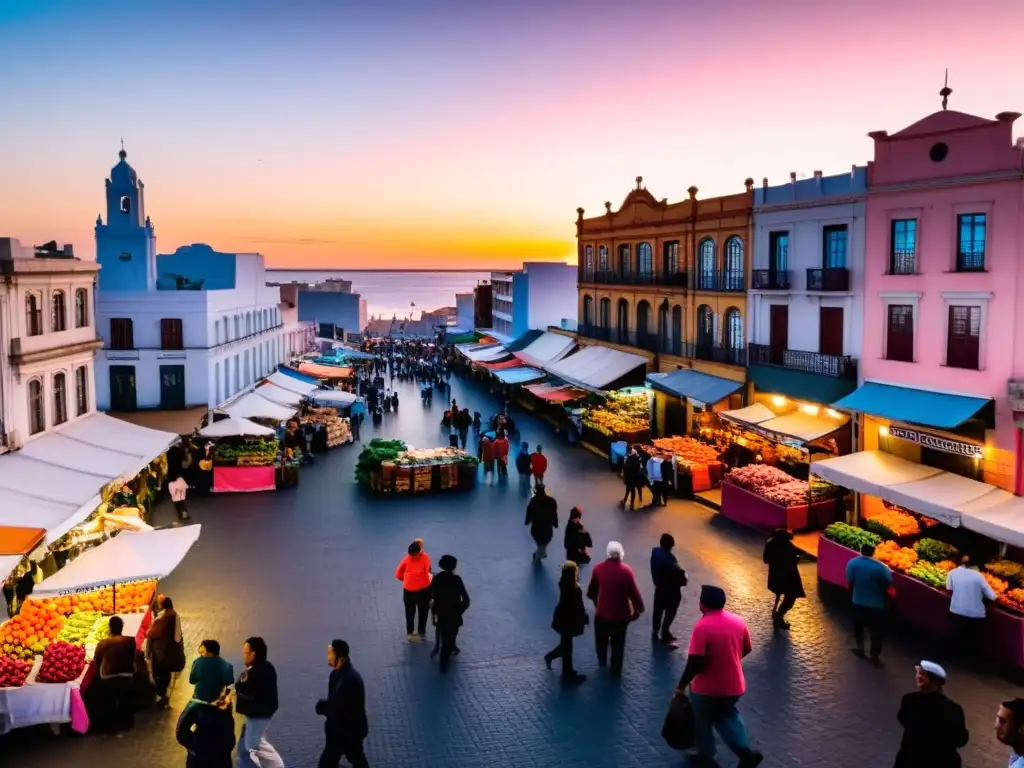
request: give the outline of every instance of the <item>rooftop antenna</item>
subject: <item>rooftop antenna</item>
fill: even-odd
[[[948,97],[952,94],[953,90],[948,85],[948,67],[945,71],[945,75],[944,86],[939,93],[942,98],[942,109],[947,111]]]

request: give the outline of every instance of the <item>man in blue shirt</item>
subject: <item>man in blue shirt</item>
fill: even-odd
[[[856,648],[852,649],[857,656],[864,657],[864,633],[866,628],[870,636],[870,659],[877,663],[881,654],[884,637],[886,608],[890,590],[892,586],[892,573],[885,564],[873,558],[875,547],[869,543],[861,547],[861,555],[851,560],[846,566],[846,578],[852,592]]]

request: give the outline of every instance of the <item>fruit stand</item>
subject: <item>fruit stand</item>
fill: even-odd
[[[819,543],[817,570],[819,579],[846,589],[846,564],[857,556],[862,545],[868,542],[876,547],[875,557],[890,566],[896,595],[892,610],[898,618],[932,635],[948,638],[952,632],[949,618],[950,594],[945,588],[945,575],[955,567],[961,554],[955,546],[929,537],[919,538],[910,546],[900,544],[909,540],[905,533],[896,539],[844,523],[834,523],[826,528]],[[987,657],[1004,666],[1024,669],[1024,566],[1004,559],[995,559],[983,565],[981,571],[997,595],[997,604],[988,606],[984,629],[984,650]],[[935,526],[927,524],[917,529],[916,536]]]
[[[694,493],[708,490],[721,484],[724,473],[724,468],[718,451],[715,447],[690,437],[677,437],[656,438],[652,441],[655,448],[661,452],[663,456],[670,456],[676,473],[676,487],[680,495],[690,496]]]
[[[325,448],[333,448],[353,441],[349,420],[340,416],[334,407],[308,407],[302,417],[303,424],[309,423],[325,431]]]
[[[628,443],[647,442],[650,438],[650,409],[649,396],[645,388],[631,388],[614,392],[608,393],[603,403],[585,407],[580,415],[583,428],[582,440],[596,447],[605,448],[612,442],[623,441]]]
[[[0,732],[33,725],[72,722],[72,708],[85,712],[81,694],[96,673],[92,661],[96,646],[108,633],[109,616],[120,615],[125,623],[124,635],[133,636],[140,651],[152,618],[151,607],[158,580],[173,571],[200,535],[200,526],[196,525],[141,533],[123,533],[90,550],[39,585],[16,616],[0,626]]]
[[[758,464],[753,464],[730,470],[722,484],[721,515],[749,527],[765,531],[784,528],[794,531],[823,527],[843,517],[844,510],[837,490],[825,483],[818,482],[812,483],[797,479],[776,467]]]
[[[275,490],[276,486],[275,464],[278,458],[279,446],[275,430],[244,418],[231,417],[214,422],[201,430],[198,435],[216,439],[213,455],[213,492],[247,492]]]
[[[463,450],[451,447],[420,449],[409,448],[402,440],[373,439],[358,457],[356,468],[356,480],[375,493],[416,493],[434,491],[466,490],[475,486],[477,458]]]

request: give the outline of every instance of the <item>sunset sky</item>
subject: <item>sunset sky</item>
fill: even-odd
[[[104,206],[104,183],[124,138],[129,161],[146,185],[147,210],[157,228],[159,253],[195,241],[226,251],[261,251],[272,265],[300,267],[500,267],[531,259],[574,259],[575,208],[598,214],[608,199],[617,207],[640,174],[655,196],[678,200],[693,183],[703,197],[740,191],[745,177],[783,184],[791,171],[837,173],[870,159],[869,130],[895,131],[939,108],[943,69],[950,69],[951,108],[988,117],[1002,111],[1024,111],[1023,0],[862,0],[858,2],[734,0],[521,0],[507,3],[470,0],[236,0],[113,2],[105,0],[2,0],[0,7],[0,236],[72,242],[82,257],[94,258],[93,222]]]

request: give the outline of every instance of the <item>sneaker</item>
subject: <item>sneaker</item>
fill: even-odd
[[[411,643],[415,643],[419,641],[419,636],[415,633],[407,633],[407,642]]]
[[[562,679],[564,683],[569,684],[576,685],[580,684],[586,680],[588,676],[575,672],[563,675]]]
[[[677,639],[672,633],[668,632],[664,632],[661,636],[661,640],[667,643],[674,643]]]
[[[755,768],[760,765],[764,758],[760,752],[751,751],[742,757],[738,765],[738,768]]]

